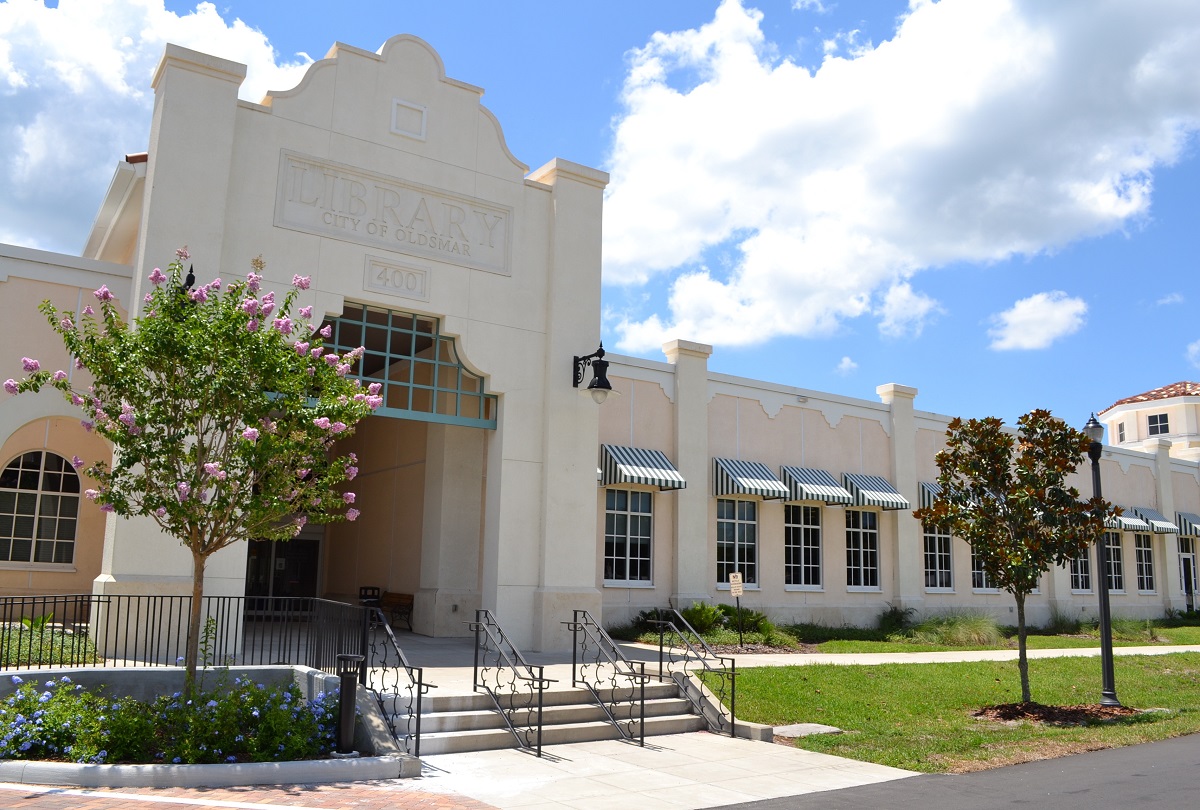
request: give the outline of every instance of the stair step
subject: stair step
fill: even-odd
[[[496,729],[478,729],[465,731],[426,733],[423,726],[421,740],[421,756],[450,753],[513,748],[517,747],[513,736],[506,728]],[[599,721],[543,725],[542,746],[612,739],[617,739],[621,736],[611,723]],[[702,718],[689,714],[679,714],[646,718],[646,736],[684,733],[705,729],[706,725]]]
[[[467,695],[437,695],[436,691],[423,699],[423,708],[425,713],[432,714],[443,712],[456,712],[492,710],[496,707],[491,698],[487,693],[478,693]],[[543,694],[543,706],[562,705],[571,705],[592,702],[591,692],[583,688],[546,690]],[[653,681],[645,685],[645,694],[646,700],[678,697],[678,687],[672,682],[664,683]],[[599,690],[602,699],[610,700],[612,689]],[[620,690],[623,696],[628,695],[628,690]],[[525,697],[519,701],[524,704]]]
[[[449,733],[461,731],[506,728],[504,720],[494,708],[463,711],[444,711],[422,715],[422,733]],[[607,717],[601,708],[593,703],[574,703],[567,705],[549,705],[542,707],[543,726],[598,721],[607,723]],[[687,700],[676,696],[645,701],[646,718],[690,713],[691,707]],[[532,710],[518,710],[514,718],[515,723],[525,723]],[[630,708],[626,705],[614,711],[619,716],[626,716]]]

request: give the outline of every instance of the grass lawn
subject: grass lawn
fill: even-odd
[[[1168,709],[1092,726],[1053,727],[1025,723],[1007,724],[975,719],[970,714],[983,706],[1017,702],[1021,694],[1016,662],[989,662],[864,666],[819,665],[746,669],[737,674],[737,706],[740,719],[773,725],[812,721],[836,726],[847,733],[805,737],[795,743],[806,749],[923,772],[964,772],[1086,751],[1151,741],[1200,731],[1200,652],[1167,655],[1118,657],[1115,662],[1116,693],[1127,707]],[[1030,660],[1030,681],[1034,700],[1042,704],[1071,705],[1098,702],[1101,677],[1097,658]]]

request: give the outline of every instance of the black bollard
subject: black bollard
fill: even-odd
[[[337,753],[343,755],[354,754],[354,742],[356,695],[359,666],[365,657],[354,654],[339,654],[337,657],[340,682],[339,709],[339,718],[337,736]]]

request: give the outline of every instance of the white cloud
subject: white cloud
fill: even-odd
[[[823,4],[822,0],[793,0],[792,5],[792,9],[800,11],[809,11],[820,14],[826,13],[831,9]]]
[[[1200,3],[1044,3],[1037,0],[952,0],[912,4],[893,38],[850,58],[828,55],[815,73],[783,58],[764,37],[761,12],[724,0],[709,23],[693,30],[657,34],[631,57],[609,165],[612,179],[605,210],[605,277],[608,284],[640,284],[656,274],[669,274],[673,283],[667,307],[654,316],[645,308],[617,325],[620,348],[638,352],[674,336],[721,344],[758,342],[779,335],[811,336],[835,332],[843,321],[872,313],[886,332],[898,327],[888,293],[917,283],[920,270],[959,263],[984,263],[1054,250],[1078,239],[1118,230],[1149,211],[1153,169],[1176,161],[1200,120]],[[736,257],[732,267],[715,274],[703,264],[714,250]]]
[[[61,0],[57,8],[48,8],[39,0],[11,0],[0,4],[0,184],[7,190],[0,197],[0,216],[6,242],[76,252],[86,237],[77,223],[91,221],[116,164],[124,154],[146,150],[153,97],[149,84],[167,41],[247,64],[249,73],[239,92],[242,98],[259,102],[269,89],[288,89],[297,83],[310,59],[302,54],[291,60],[281,60],[263,34],[236,20],[227,23],[212,3],[199,3],[191,13],[178,14],[165,10],[163,0]]]
[[[904,282],[891,286],[884,295],[882,303],[876,310],[876,314],[880,315],[879,330],[882,335],[889,337],[920,336],[927,318],[943,311],[934,299],[914,291],[909,283]]]
[[[1184,299],[1183,295],[1177,292],[1173,292],[1164,296],[1156,301],[1156,304],[1160,306],[1184,303]]]
[[[848,356],[843,356],[840,361],[835,370],[840,376],[847,376],[858,368],[858,364]]]
[[[1186,352],[1186,356],[1189,362],[1195,367],[1200,369],[1200,339],[1187,346]]]
[[[1077,332],[1084,324],[1088,306],[1082,299],[1069,297],[1062,291],[1043,292],[1017,301],[1010,309],[993,316],[992,320],[996,325],[988,331],[992,341],[990,348],[997,350],[1027,350],[1047,348],[1057,339]]]

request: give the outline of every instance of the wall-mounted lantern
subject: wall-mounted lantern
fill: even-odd
[[[589,393],[596,404],[602,404],[610,394],[616,394],[620,392],[614,392],[606,374],[609,362],[603,359],[605,352],[601,343],[597,351],[587,356],[575,356],[573,366],[573,387],[578,388],[584,379],[586,366],[591,366],[594,373],[593,378],[582,393]]]

